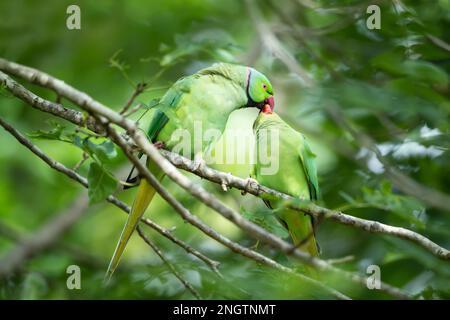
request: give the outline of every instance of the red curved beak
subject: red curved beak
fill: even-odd
[[[275,106],[274,99],[274,97],[272,96],[270,96],[264,100],[264,103],[269,105],[271,109],[271,111],[273,111]]]
[[[265,104],[261,110],[260,112],[264,113],[265,114],[272,114],[272,110],[269,104]]]

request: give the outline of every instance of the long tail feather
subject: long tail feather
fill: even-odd
[[[299,246],[299,248],[307,252],[314,257],[319,255],[318,247],[315,238],[311,217],[302,213],[292,210],[286,208],[287,212],[283,214],[283,220],[286,224],[294,244]]]
[[[141,218],[145,211],[155,194],[155,189],[144,179],[142,179],[135,199],[132,208],[120,237],[119,241],[117,245],[111,260],[107,271],[105,277],[105,283],[107,283],[110,279],[118,265],[123,254],[125,248],[132,234],[136,228]]]
[[[290,235],[293,241],[294,245],[298,246],[298,248],[309,253],[310,255],[315,257],[319,255],[318,245],[317,245],[316,241],[311,217],[300,212],[288,209],[282,213],[282,219],[287,226]],[[309,276],[317,279],[319,276],[318,272],[310,266],[305,265],[300,267],[303,272]]]

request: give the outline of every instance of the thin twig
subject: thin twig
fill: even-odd
[[[280,238],[268,232],[261,227],[245,219],[237,212],[224,204],[201,186],[192,182],[191,180],[179,172],[176,167],[161,155],[158,150],[137,127],[133,121],[125,118],[107,107],[92,99],[82,107],[90,113],[93,114],[111,129],[109,133],[113,132],[109,125],[109,121],[125,129],[135,143],[150,159],[156,163],[169,178],[184,189],[190,194],[221,215],[235,224],[245,231],[251,236],[287,254],[294,256],[302,262],[322,271],[328,271],[339,275],[365,286],[366,284],[366,278],[334,267],[324,261],[298,249],[293,250],[293,246]],[[379,290],[402,299],[407,299],[411,296],[398,289],[382,282]],[[146,179],[158,190],[155,186],[158,182],[149,172],[145,167],[140,170],[141,174],[147,173]],[[138,167],[138,163],[133,163]],[[117,133],[116,138],[120,137]]]
[[[137,84],[135,89],[133,93],[125,105],[121,110],[119,113],[122,114],[122,115],[126,113],[133,103],[136,98],[144,91],[147,85],[147,83],[143,82],[141,82]]]
[[[440,258],[450,260],[450,251],[438,245],[422,235],[413,231],[404,228],[387,225],[376,221],[368,220],[348,215],[342,212],[321,207],[312,203],[306,202],[301,205],[296,204],[296,199],[288,195],[266,187],[253,181],[250,184],[247,179],[243,179],[211,168],[207,166],[198,166],[192,161],[175,153],[170,152],[166,150],[160,150],[161,154],[174,165],[179,168],[195,174],[214,183],[221,184],[226,183],[227,186],[236,188],[259,197],[267,199],[276,198],[286,200],[290,207],[296,210],[304,211],[319,219],[323,217],[343,224],[362,229],[369,232],[385,234],[399,237],[413,242],[421,246]]]
[[[282,265],[250,249],[244,247],[230,240],[208,226],[178,203],[181,209],[180,213],[184,220],[187,221],[198,228],[207,235],[229,248],[233,251],[255,261],[281,271],[292,275],[303,281],[321,289],[330,294],[338,299],[348,300],[349,298],[338,291],[319,282]],[[10,125],[0,118],[0,124],[9,132],[21,143],[54,169],[66,175],[70,178],[78,182],[86,188],[88,187],[88,183],[86,179],[77,173],[61,164],[51,159],[24,136]],[[210,259],[187,244],[173,236],[170,231],[147,218],[142,218],[141,221],[187,251],[203,261],[221,278],[223,277],[218,270],[218,262]],[[111,195],[106,199],[127,213],[131,210],[127,205]],[[136,161],[140,164],[139,160],[136,157]],[[173,202],[177,202],[175,198]]]
[[[14,95],[33,107],[41,111],[49,113],[64,119],[75,124],[83,127],[84,126],[95,132],[100,132],[90,117],[86,118],[82,112],[66,108],[59,104],[43,99],[39,97],[16,82],[2,72],[0,72],[0,83]],[[0,58],[0,69],[3,69],[3,59]],[[43,78],[41,83],[46,83],[47,78]],[[58,93],[62,96],[66,96],[61,93]],[[60,81],[63,85],[64,82]]]
[[[0,117],[0,125],[4,128],[21,143],[52,168],[64,174],[73,180],[75,180],[86,188],[88,188],[88,183],[87,179],[57,161],[52,159],[43,152],[23,135],[2,119]],[[140,220],[145,224],[152,228],[162,235],[181,247],[187,252],[195,256],[204,262],[217,274],[221,276],[218,270],[219,262],[212,260],[181,240],[173,236],[170,231],[147,218],[144,218]],[[115,205],[127,213],[129,213],[131,209],[127,205],[111,195],[105,200]]]
[[[184,287],[188,290],[198,299],[202,299],[200,295],[196,289],[185,279],[183,277],[176,269],[173,265],[165,256],[161,250],[154,242],[149,239],[141,229],[139,226],[136,229],[138,233],[141,237],[153,250],[160,258],[169,269],[174,276],[182,283]]]
[[[78,170],[89,157],[88,153],[87,152],[83,152],[82,157],[82,159],[78,162],[76,164],[73,168],[74,171],[78,171]]]
[[[345,256],[340,258],[331,259],[328,259],[327,262],[331,264],[340,264],[349,262],[354,260],[356,258],[352,255],[347,255],[349,256]]]
[[[106,262],[101,260],[96,256],[87,252],[83,249],[72,244],[65,243],[60,241],[54,242],[54,249],[64,254],[69,256],[76,261],[94,268],[103,268]],[[0,235],[12,241],[22,243],[28,239],[29,239],[30,235],[25,235],[11,227],[1,222],[0,223]]]
[[[163,157],[153,145],[149,142],[145,136],[135,125],[132,121],[124,118],[120,115],[96,101],[86,94],[75,89],[63,83],[58,83],[59,89],[67,99],[77,104],[91,114],[96,114],[126,129],[129,135],[142,150],[146,154],[162,168],[163,172],[192,195],[237,225],[244,230],[250,235],[274,247],[283,252],[287,253],[292,250],[292,245],[269,233],[260,227],[241,217],[239,213],[224,205],[212,195],[205,190],[200,186],[193,183],[186,177],[179,173],[175,167]],[[294,250],[291,254],[301,261],[321,270],[333,272],[365,286],[366,282],[366,278],[358,275],[340,270],[328,264],[324,261],[310,256],[306,253],[299,250]],[[383,283],[380,290],[399,298],[409,298],[410,296],[393,287]]]
[[[337,298],[347,300],[349,298],[333,288],[328,287],[316,280],[312,279],[294,271],[294,270],[286,267],[255,251],[242,246],[225,237],[204,223],[201,219],[194,215],[187,209],[163,187],[159,181],[154,177],[132,152],[131,148],[116,131],[106,124],[106,130],[114,141],[118,145],[124,150],[125,154],[136,167],[138,171],[155,189],[159,193],[163,199],[167,201],[183,219],[203,232],[203,233],[229,248],[233,251],[260,263],[295,276],[303,281],[318,287],[330,293]]]
[[[254,0],[247,0],[246,3],[250,17],[255,25],[257,33],[263,44],[266,49],[277,58],[287,65],[289,69],[300,77],[305,84],[305,86],[310,86],[313,84],[312,79],[306,71],[296,61],[294,57],[284,46],[278,39],[270,29],[267,25],[267,23],[261,16],[258,9],[254,4]]]
[[[18,245],[3,257],[0,261],[0,278],[9,275],[19,268],[26,260],[30,259],[55,244],[62,235],[85,213],[88,206],[88,201],[87,196],[84,194],[75,199],[71,205],[61,213],[57,215]]]
[[[423,185],[401,172],[388,161],[385,156],[383,156],[376,144],[371,137],[361,131],[356,131],[344,117],[338,106],[327,108],[327,110],[336,124],[349,132],[357,144],[361,147],[366,148],[374,153],[376,157],[381,163],[385,170],[384,174],[389,178],[398,189],[405,193],[413,196],[427,204],[436,208],[447,211],[450,211],[450,196],[438,190],[433,189]],[[450,258],[450,256],[447,252],[448,258]]]
[[[446,51],[450,52],[450,44],[439,38],[431,34],[426,34],[426,36],[433,44]]]

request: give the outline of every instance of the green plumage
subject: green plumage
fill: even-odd
[[[258,182],[268,187],[301,199],[316,200],[319,195],[319,191],[315,161],[315,156],[308,145],[304,136],[285,123],[276,113],[260,113],[254,124],[254,128],[256,139],[257,162],[253,170],[253,174]],[[290,233],[294,243],[304,250],[315,256],[318,252],[313,229],[311,216],[286,208],[275,211],[277,216]],[[278,161],[278,169],[273,172],[268,172],[267,158],[272,160],[271,166],[275,166],[273,161]],[[272,200],[265,203],[273,209],[283,206],[280,200]]]
[[[170,151],[179,141],[172,139],[172,133],[177,129],[188,130],[193,140],[194,129],[204,132],[209,129],[215,129],[223,133],[230,112],[247,105],[248,100],[245,88],[248,69],[247,67],[224,64],[216,64],[211,67],[204,69],[193,75],[178,80],[161,99],[159,107],[150,125],[148,132],[149,139],[154,142],[162,140]],[[203,150],[216,141],[206,141]],[[200,150],[193,149],[191,156]],[[194,142],[192,139],[192,147]]]
[[[182,129],[184,134],[190,135],[190,145],[187,152],[183,149],[183,155],[192,157],[210,148],[216,141],[225,128],[229,115],[235,110],[243,107],[261,105],[265,99],[272,96],[272,88],[266,77],[257,71],[249,67],[220,63],[204,69],[190,76],[180,79],[171,87],[161,99],[146,132],[150,141],[155,142],[163,142],[166,149],[171,150],[180,143],[180,135],[175,135],[178,129]],[[127,243],[155,193],[154,188],[145,181],[141,181],[137,195],[115,251],[111,260],[106,276],[107,280],[111,277],[119,262]],[[151,161],[147,161],[147,168],[160,180],[164,179],[164,175],[159,166]],[[214,130],[220,134],[203,142],[204,135],[207,130]],[[258,99],[249,99],[253,93]],[[252,85],[258,88],[250,88]]]

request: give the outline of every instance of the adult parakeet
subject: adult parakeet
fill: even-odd
[[[192,75],[179,79],[163,96],[146,132],[149,140],[170,150],[180,145],[180,136],[189,137],[191,147],[188,156],[193,157],[210,148],[216,140],[203,141],[203,137],[195,137],[194,132],[204,132],[209,129],[214,129],[222,133],[230,114],[235,110],[246,107],[254,107],[261,108],[266,104],[274,106],[273,92],[271,83],[263,74],[252,68],[243,66],[221,63],[217,63]],[[140,183],[131,211],[123,230],[107,271],[106,280],[110,278],[117,267],[126,245],[144,212],[155,194],[155,190],[144,178]],[[147,168],[161,181],[165,175],[157,164],[147,160]],[[200,150],[196,147],[199,138],[202,143]],[[178,129],[184,130],[182,135]],[[131,173],[127,181],[131,181]]]
[[[251,175],[261,184],[292,196],[315,201],[318,197],[319,191],[315,161],[315,156],[308,145],[304,136],[285,123],[277,114],[273,113],[273,108],[266,104],[262,109],[254,123],[254,130],[256,138],[256,144],[257,160]],[[294,245],[314,256],[318,256],[318,249],[314,233],[312,217],[306,214],[287,208],[283,208],[280,200],[265,201],[267,206],[274,209],[278,219],[287,229],[293,241]],[[275,167],[273,161],[279,161]],[[268,166],[269,158],[272,163]]]

